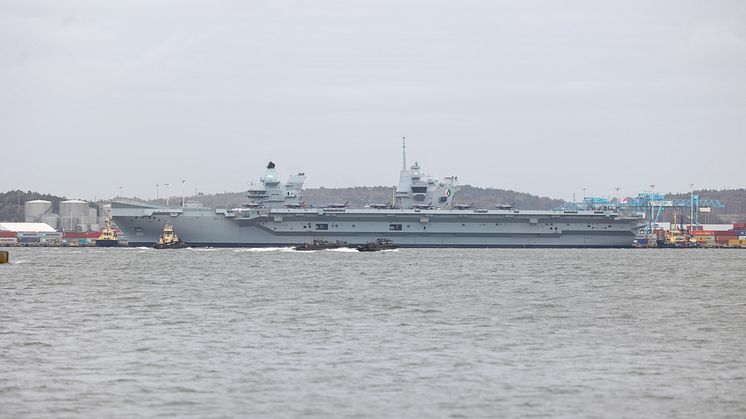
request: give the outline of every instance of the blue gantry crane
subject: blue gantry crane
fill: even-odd
[[[626,210],[644,213],[648,221],[645,225],[643,233],[648,234],[658,222],[661,213],[667,208],[690,208],[690,213],[691,223],[699,228],[700,222],[700,212],[706,209],[715,208],[722,208],[726,207],[718,200],[714,199],[700,199],[699,195],[691,194],[689,199],[666,199],[664,195],[652,192],[643,192],[632,198],[627,198],[617,201],[612,201],[606,198],[594,197],[585,197],[582,202],[574,203],[567,203],[558,209],[563,210],[590,210],[607,209]]]
[[[714,199],[700,199],[699,195],[691,194],[689,199],[666,199],[664,195],[651,192],[642,192],[636,197],[622,201],[617,204],[619,208],[627,208],[632,210],[644,212],[649,219],[649,222],[646,226],[645,233],[648,233],[658,221],[662,211],[667,208],[690,208],[690,221],[693,226],[700,227],[700,213],[703,209],[718,208],[722,208],[726,207],[718,200]]]

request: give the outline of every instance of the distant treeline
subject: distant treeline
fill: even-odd
[[[474,208],[493,208],[498,204],[509,204],[518,209],[527,209],[550,210],[563,205],[564,200],[538,196],[510,190],[476,187],[465,184],[456,195],[455,204],[472,204]],[[312,207],[322,207],[330,203],[343,203],[348,202],[350,207],[362,207],[368,203],[383,204],[391,204],[393,195],[394,187],[378,186],[374,187],[318,188],[303,190],[303,200]],[[713,213],[703,214],[700,221],[710,223],[742,221],[746,218],[746,189],[734,190],[702,190],[693,192],[703,199],[717,199],[727,206],[723,209],[713,209]],[[198,201],[208,207],[231,208],[237,207],[248,201],[244,193],[224,193],[213,195],[202,195],[186,198],[191,201]],[[661,214],[660,221],[670,221],[676,212],[679,220],[688,219],[689,213],[686,208],[667,210]],[[688,199],[690,194],[666,194],[667,199]]]
[[[499,189],[473,187],[468,185],[462,187],[456,196],[455,203],[472,204],[476,208],[493,208],[498,204],[510,204],[517,208],[532,209],[552,209],[562,205],[563,200],[541,197],[524,193]],[[371,203],[378,204],[392,204],[394,187],[376,186],[372,187],[324,188],[304,189],[302,194],[305,202],[311,207],[322,207],[330,203],[343,203],[348,202],[349,206],[359,208]],[[239,206],[248,201],[244,193],[223,193],[223,194],[195,196],[187,199],[198,201],[206,206],[213,207],[229,208]]]
[[[46,200],[53,203],[53,212],[59,213],[59,203],[67,198],[52,195],[29,191],[25,192],[17,190],[0,193],[0,221],[9,222],[24,222],[24,213],[23,204],[28,201],[33,200]]]
[[[508,190],[489,188],[483,188],[466,185],[456,194],[455,203],[462,204],[472,204],[474,208],[493,208],[498,204],[509,204],[518,209],[532,209],[547,210],[557,208],[566,201]],[[319,188],[303,189],[303,200],[312,207],[322,207],[330,203],[343,203],[348,202],[350,207],[362,207],[368,204],[392,204],[394,187],[377,186],[373,187]],[[701,221],[711,223],[744,221],[746,217],[746,189],[733,190],[701,190],[693,192],[703,199],[717,199],[727,206],[723,209],[713,209],[712,213],[702,215]],[[13,222],[20,222],[24,220],[23,205],[26,201],[40,199],[52,201],[54,212],[59,212],[59,203],[67,198],[36,192],[15,190],[0,194],[0,221]],[[219,208],[232,208],[241,206],[247,199],[244,192],[209,195],[201,194],[186,199],[200,202],[205,206]],[[675,213],[686,222],[688,218],[688,210],[684,208],[667,210],[661,216],[660,221],[670,221]],[[666,194],[667,199],[688,199],[690,194]],[[166,203],[163,198],[160,203]]]
[[[713,223],[722,222],[726,223],[739,222],[746,220],[746,189],[742,188],[741,189],[721,190],[696,190],[692,192],[699,197],[700,200],[709,199],[714,199],[719,200],[726,208],[718,209],[713,208],[711,213],[703,213],[700,218],[700,222]],[[683,218],[688,219],[689,215],[686,209],[677,210],[669,210],[664,214],[666,222],[670,220],[675,212],[680,215],[679,219]],[[665,195],[667,199],[689,199],[691,195],[687,193],[671,194],[670,193]]]

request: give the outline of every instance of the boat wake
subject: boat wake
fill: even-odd
[[[326,249],[327,251],[332,252],[352,253],[358,253],[358,250],[354,248],[350,248],[342,247],[343,248],[330,249]]]
[[[237,249],[233,251],[236,253],[246,253],[269,252],[294,252],[295,250],[291,247],[264,247],[260,248],[255,248]]]

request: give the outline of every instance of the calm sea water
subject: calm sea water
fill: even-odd
[[[344,251],[295,252],[284,249],[189,249],[164,251],[131,249],[10,249],[12,265],[0,265],[0,416],[5,417],[670,417],[746,417],[746,250],[402,250],[370,254]]]

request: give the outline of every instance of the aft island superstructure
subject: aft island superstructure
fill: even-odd
[[[171,224],[178,232],[182,239],[194,246],[243,247],[294,246],[315,240],[338,241],[355,245],[386,238],[401,247],[631,247],[641,223],[638,215],[621,213],[613,210],[569,211],[522,210],[503,205],[497,209],[477,209],[454,205],[453,200],[459,189],[457,177],[437,179],[425,175],[417,163],[407,168],[404,157],[400,180],[391,204],[349,209],[345,204],[310,209],[301,198],[305,174],[292,175],[287,182],[280,182],[275,163],[270,161],[258,185],[250,188],[247,193],[248,202],[241,208],[217,209],[162,205],[132,200],[117,200],[112,203],[112,219],[127,236],[131,246],[149,246],[157,241],[165,224]]]

